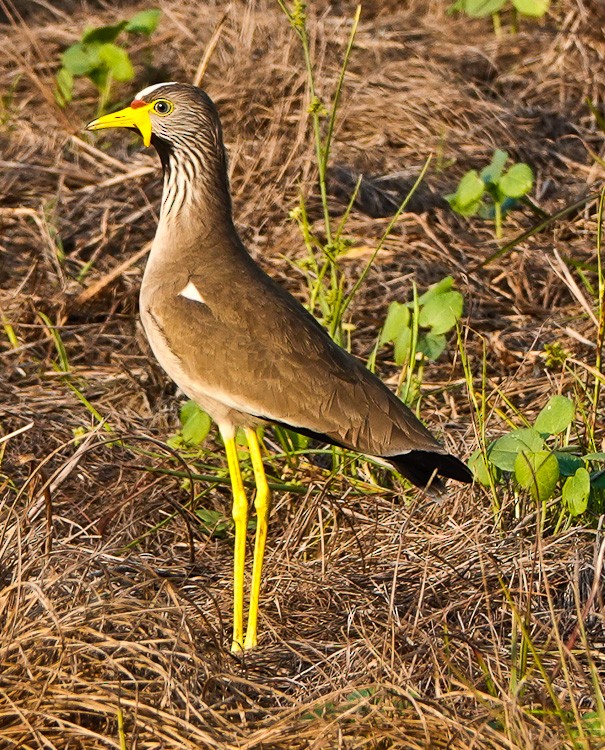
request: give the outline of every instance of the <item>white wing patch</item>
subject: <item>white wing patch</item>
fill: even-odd
[[[155,84],[147,87],[139,92],[135,96],[135,100],[143,99],[146,95],[147,96],[160,87],[172,85],[177,82],[163,82],[161,83]]]
[[[205,301],[197,288],[192,281],[189,281],[187,285],[179,292],[179,296],[181,296],[193,301],[205,304]]]

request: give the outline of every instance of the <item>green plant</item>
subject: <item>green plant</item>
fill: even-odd
[[[134,76],[134,71],[128,51],[115,42],[122,33],[151,35],[158,25],[161,11],[156,9],[148,9],[138,13],[128,21],[123,20],[115,24],[93,28],[87,28],[79,41],[67,48],[61,57],[62,66],[56,77],[55,97],[59,105],[64,107],[72,100],[74,80],[79,77],[87,77],[99,90],[99,100],[98,111],[100,115],[108,104],[113,81],[130,81]]]
[[[394,348],[394,360],[402,369],[399,388],[405,401],[413,400],[415,386],[422,381],[423,366],[426,361],[434,361],[443,353],[447,342],[446,335],[454,330],[462,315],[463,307],[463,298],[461,293],[453,289],[454,279],[448,276],[432,286],[418,298],[414,287],[414,298],[411,302],[403,303],[395,301],[390,304],[385,322],[377,342],[377,348],[391,342]]]
[[[485,451],[478,449],[472,454],[469,463],[478,481],[486,487],[512,477],[517,490],[528,494],[534,501],[542,506],[542,522],[546,517],[548,502],[558,497],[560,501],[555,504],[558,528],[563,521],[582,515],[587,511],[600,514],[605,503],[605,472],[599,469],[605,458],[605,452],[585,453],[578,447],[568,443],[575,412],[574,402],[565,396],[554,395],[540,412],[532,426],[514,429],[490,444]]]
[[[501,30],[500,14],[501,10],[511,9],[513,16],[513,31],[518,29],[517,15],[539,18],[543,17],[548,10],[551,0],[455,0],[449,8],[450,12],[461,12],[473,18],[492,16],[495,31],[498,35]]]
[[[175,435],[169,438],[167,443],[170,447],[175,449],[199,446],[205,439],[210,431],[212,422],[208,414],[204,411],[192,400],[187,400],[181,407],[179,411],[179,418],[181,425],[180,431]]]
[[[494,220],[496,237],[502,237],[502,220],[511,209],[530,192],[533,186],[533,173],[529,165],[522,163],[515,163],[504,173],[504,167],[508,159],[508,153],[499,149],[494,152],[492,160],[479,174],[476,170],[469,170],[461,179],[454,193],[445,196],[453,210],[460,215],[468,217],[478,214],[481,218]]]

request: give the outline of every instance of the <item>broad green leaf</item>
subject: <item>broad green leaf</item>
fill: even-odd
[[[494,153],[491,163],[481,171],[480,176],[484,183],[497,183],[500,179],[504,166],[509,157],[508,152],[498,149]]]
[[[63,66],[74,76],[82,76],[87,74],[99,66],[100,62],[97,45],[85,45],[78,43],[68,48],[62,55],[61,59]]]
[[[418,305],[421,306],[426,303],[432,298],[450,290],[453,286],[454,280],[452,276],[446,276],[438,282],[429,287],[430,288],[418,298]],[[413,303],[408,303],[408,307],[413,307]]]
[[[540,450],[536,452],[522,452],[517,455],[514,466],[515,479],[521,487],[529,491],[536,502],[545,502],[553,495],[559,476],[559,466],[555,455],[549,451]]]
[[[541,450],[544,444],[544,440],[540,434],[534,428],[521,428],[513,431],[496,440],[489,450],[489,458],[490,462],[502,470],[511,472],[514,470],[516,457],[522,451],[535,452]]]
[[[394,301],[389,306],[384,325],[380,335],[379,346],[387,342],[395,340],[403,330],[409,326],[410,315],[410,311],[407,305]]]
[[[534,17],[542,17],[547,11],[549,7],[549,0],[512,0],[512,4],[516,8],[518,12],[524,15]]]
[[[462,177],[455,192],[455,201],[458,208],[462,210],[480,201],[485,189],[485,185],[479,176],[476,170],[471,170]]]
[[[126,32],[150,35],[157,29],[161,15],[161,11],[158,9],[148,9],[137,13],[125,26]]]
[[[482,449],[476,449],[469,458],[468,465],[477,481],[484,486],[490,486],[490,469],[481,450]],[[493,473],[497,475],[494,477],[494,481],[497,481],[499,472],[498,468],[494,466]]]
[[[498,184],[499,191],[503,197],[519,198],[525,195],[531,191],[533,184],[533,173],[529,165],[522,163],[516,163],[507,172],[503,174]]]
[[[559,468],[561,476],[566,477],[574,475],[579,468],[584,466],[583,460],[577,456],[564,452],[554,451],[559,464]]]
[[[117,24],[98,27],[96,28],[92,27],[86,29],[82,37],[81,41],[86,44],[93,43],[102,44],[114,42],[115,40],[126,26],[128,22],[122,21]]]
[[[481,198],[476,201],[469,204],[465,206],[460,206],[455,199],[450,201],[450,198],[455,198],[455,196],[446,196],[446,200],[450,203],[450,205],[455,212],[462,216],[466,217],[470,217],[475,215],[481,209],[482,205],[482,200]]]
[[[591,487],[590,476],[586,468],[580,467],[573,476],[568,477],[563,486],[562,494],[562,498],[572,516],[578,516],[585,512],[588,502]]]
[[[605,452],[598,452],[596,453],[590,453],[583,456],[583,459],[589,461],[605,461]]]
[[[412,330],[406,326],[400,333],[394,341],[394,358],[397,365],[401,366],[408,361],[411,353],[412,335]]]
[[[111,72],[114,79],[120,81],[126,81],[131,80],[134,76],[134,70],[128,54],[124,49],[112,43],[108,43],[101,46],[99,50],[99,55],[102,61]]]
[[[534,426],[538,432],[553,435],[559,434],[568,428],[572,421],[574,416],[575,408],[573,402],[568,398],[560,395],[556,395],[551,397],[546,405],[541,411],[536,419]]]
[[[434,296],[421,306],[419,316],[419,326],[426,328],[430,328],[433,335],[437,335],[446,333],[455,327],[462,314],[463,306],[463,298],[460,292],[453,290]]]
[[[197,508],[195,514],[199,519],[202,530],[208,533],[215,538],[222,538],[226,536],[227,530],[233,526],[231,519],[225,517],[225,514],[219,511],[203,508]]]
[[[55,97],[59,105],[63,107],[72,100],[73,86],[73,74],[67,69],[63,67],[58,71],[56,78],[56,86]]]
[[[437,360],[438,358],[446,348],[446,337],[442,334],[435,334],[431,332],[419,337],[417,345],[417,351],[421,352],[431,361]]]
[[[494,14],[500,11],[504,5],[506,0],[464,0],[463,9],[470,17],[483,17]]]
[[[180,409],[179,417],[182,425],[181,431],[183,440],[187,443],[198,445],[203,441],[210,431],[211,425],[211,420],[207,413],[200,408],[194,401],[187,401]]]
[[[605,489],[605,470],[602,471],[594,472],[590,475],[591,486],[597,489]]]

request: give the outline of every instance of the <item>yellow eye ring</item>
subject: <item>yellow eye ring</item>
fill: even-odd
[[[164,99],[160,99],[154,102],[153,109],[155,113],[161,116],[166,116],[172,113],[174,109],[174,105],[168,100]]]

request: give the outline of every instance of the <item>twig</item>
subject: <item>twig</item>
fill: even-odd
[[[117,266],[111,271],[80,293],[76,299],[76,304],[81,305],[88,303],[92,298],[96,296],[106,287],[147,254],[151,246],[151,242],[148,242],[135,254]]]

